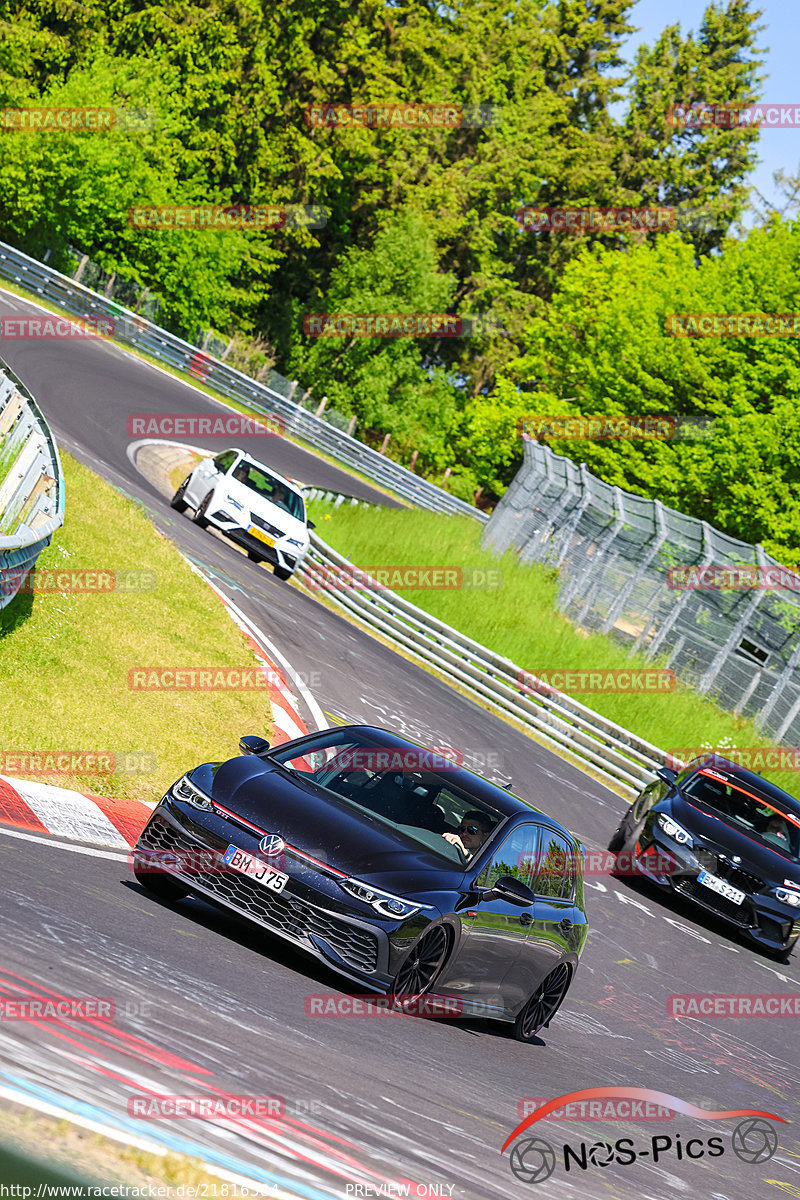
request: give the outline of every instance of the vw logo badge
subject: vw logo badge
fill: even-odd
[[[283,838],[276,834],[269,834],[261,839],[259,843],[259,848],[265,855],[270,856],[278,854],[284,850],[286,844]]]

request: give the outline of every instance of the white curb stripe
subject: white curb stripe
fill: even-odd
[[[15,789],[49,831],[53,834],[113,846],[128,848],[128,844],[113,824],[92,800],[75,791],[33,781],[9,778],[7,782]]]

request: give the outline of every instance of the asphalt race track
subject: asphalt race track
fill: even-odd
[[[1,1082],[14,1078],[44,1097],[56,1093],[122,1114],[133,1085],[186,1096],[204,1090],[285,1098],[286,1121],[231,1134],[175,1120],[175,1137],[215,1146],[222,1163],[234,1160],[296,1182],[300,1196],[375,1195],[403,1180],[425,1187],[416,1194],[473,1197],[708,1197],[730,1200],[800,1195],[800,1143],[794,1131],[800,1083],[795,1018],[670,1018],[667,997],[685,993],[798,994],[798,961],[781,966],[746,946],[724,927],[623,880],[588,878],[590,938],[565,1008],[537,1046],[516,1044],[507,1028],[489,1022],[403,1019],[319,1019],[305,1015],[306,996],[352,991],[314,962],[193,898],[171,909],[142,892],[119,854],[89,854],[0,831],[3,861],[1,981],[21,977],[46,994],[110,996],[116,1006],[113,1036],[5,1021],[0,1028]],[[515,790],[571,828],[590,847],[604,847],[625,806],[621,799],[241,555],[178,515],[127,459],[126,417],[133,412],[218,413],[208,398],[107,343],[4,341],[1,354],[34,394],[64,447],[148,507],[155,523],[210,575],[301,673],[313,678],[315,698],[331,721],[357,719],[385,725],[433,744],[460,747],[514,780]],[[556,1149],[556,1170],[542,1183],[517,1179],[500,1148],[521,1118],[520,1101],[602,1086],[649,1089],[708,1110],[762,1110],[779,1115],[777,1153],[762,1163],[741,1160],[731,1146],[735,1119],[543,1120],[523,1136],[545,1138]],[[247,449],[302,481],[377,499],[374,491],[282,439],[255,440]],[[565,1169],[562,1146],[613,1142],[631,1138],[637,1158],[631,1166],[600,1146],[582,1167]],[[25,302],[0,292],[0,316],[30,312]],[[709,1157],[709,1138],[717,1135],[725,1152]],[[146,1136],[146,1121],[130,1119],[130,1128]]]

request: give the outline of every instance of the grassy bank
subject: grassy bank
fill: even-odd
[[[538,564],[520,565],[512,550],[500,557],[480,549],[480,526],[465,517],[442,518],[434,513],[344,506],[338,509],[319,501],[310,506],[321,537],[359,567],[399,566],[450,567],[462,570],[464,582],[482,579],[495,586],[467,586],[445,589],[397,590],[408,600],[535,675],[548,670],[604,670],[654,667],[641,655],[629,656],[626,650],[608,636],[581,631],[557,610],[558,581],[554,572]],[[733,716],[679,684],[675,691],[628,694],[617,692],[574,693],[575,699],[667,751],[708,744],[712,746],[765,747],[772,743],[756,732],[752,722]],[[795,772],[763,772],[788,791],[800,796],[800,783]]]
[[[62,454],[67,490],[66,523],[38,560],[37,571],[99,569],[139,590],[59,591],[20,594],[0,614],[0,750],[4,757],[0,774],[19,775],[105,795],[146,800],[156,799],[172,780],[193,762],[232,757],[243,732],[271,735],[271,713],[267,690],[134,690],[129,684],[129,671],[140,668],[251,670],[257,664],[251,649],[215,594],[190,569],[171,543],[158,534],[142,510],[68,455]],[[114,762],[94,765],[125,767],[108,773],[66,773],[46,776],[11,767],[12,756],[50,751],[89,752],[116,756]],[[42,574],[42,582],[60,582]]]

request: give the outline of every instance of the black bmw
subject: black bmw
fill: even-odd
[[[664,767],[633,803],[609,843],[609,849],[630,851],[651,880],[725,919],[767,952],[780,959],[788,955],[800,935],[800,802],[757,774],[712,754],[692,761],[679,772]]]
[[[137,881],[166,900],[178,900],[190,892],[227,908],[304,949],[369,992],[400,997],[447,996],[449,1015],[481,1015],[513,1023],[516,1038],[531,1042],[559,1009],[573,977],[587,936],[580,844],[560,825],[504,789],[418,745],[375,727],[347,726],[308,735],[273,749],[261,738],[243,737],[238,758],[194,767],[171,787],[147,822],[132,855]]]

